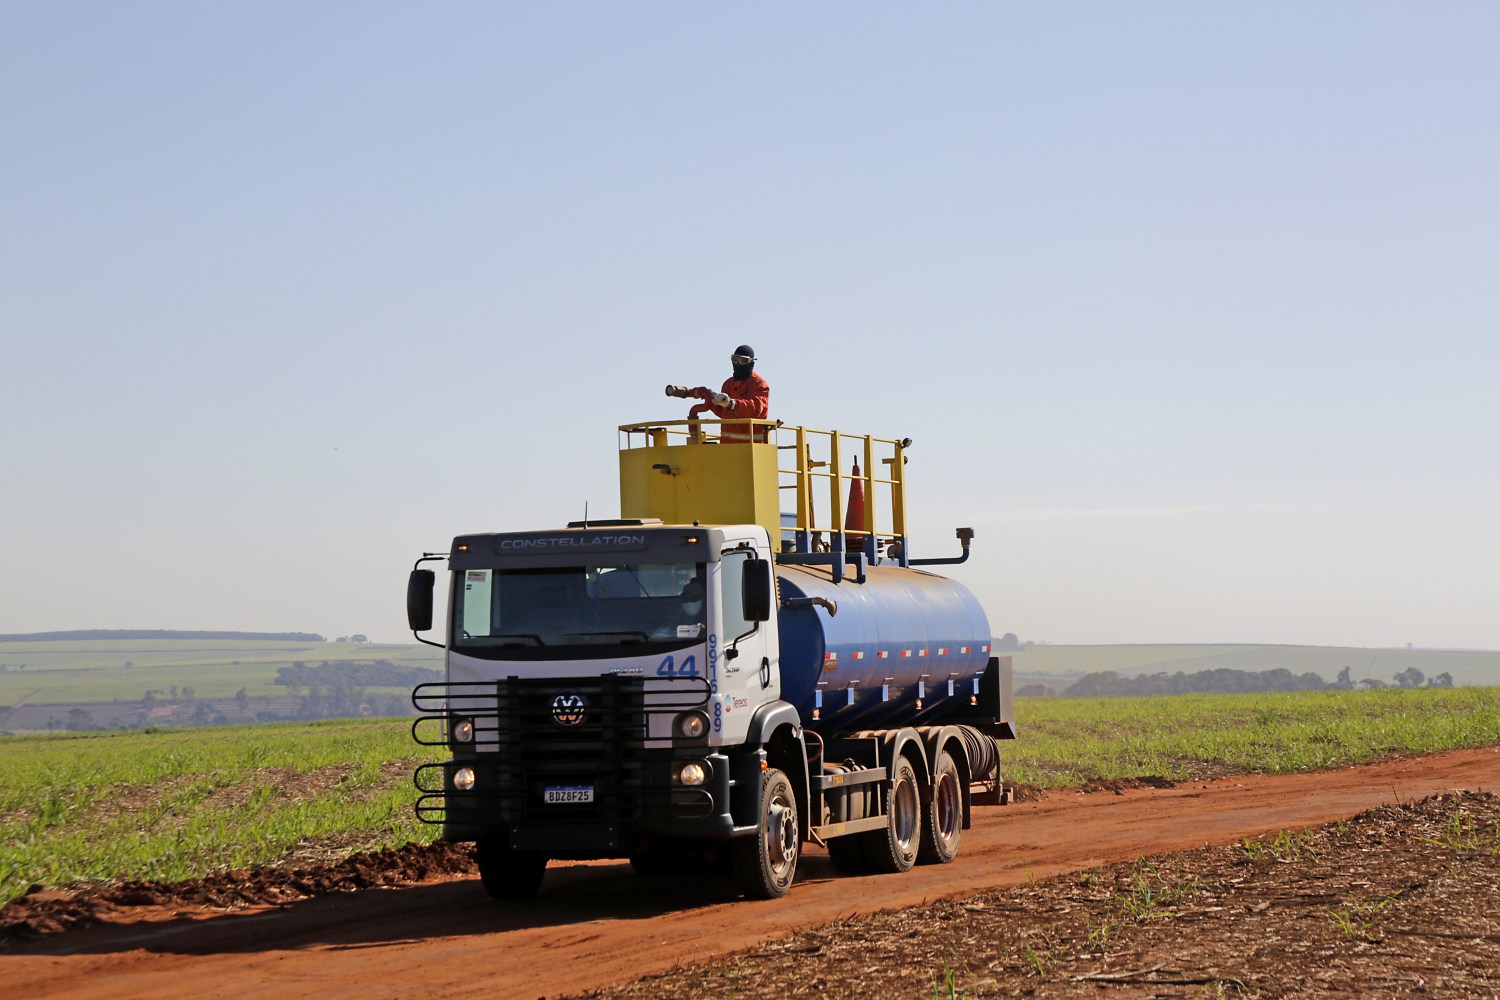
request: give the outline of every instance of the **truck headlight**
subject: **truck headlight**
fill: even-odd
[[[475,786],[476,776],[473,769],[466,766],[453,771],[452,784],[455,789],[462,791],[469,791]]]
[[[674,726],[678,735],[683,738],[692,740],[701,739],[707,730],[708,722],[707,718],[702,712],[692,711],[677,716]]]
[[[679,769],[677,777],[680,784],[691,786],[698,786],[705,783],[707,775],[705,767],[699,762],[690,762],[685,764]]]
[[[451,729],[452,741],[459,743],[471,743],[474,738],[474,722],[469,719],[462,718],[454,720]]]

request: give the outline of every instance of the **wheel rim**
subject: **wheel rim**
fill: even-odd
[[[949,770],[939,775],[938,785],[935,791],[935,832],[938,838],[945,842],[951,841],[959,829],[960,797],[956,776]]]
[[[784,799],[778,798],[770,803],[768,810],[766,848],[768,861],[777,878],[782,880],[795,863],[799,844],[794,811]]]
[[[903,780],[898,782],[894,791],[892,809],[892,826],[894,838],[904,853],[910,853],[918,825],[918,802],[915,784],[910,780]]]

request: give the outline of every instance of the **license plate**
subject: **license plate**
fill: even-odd
[[[551,804],[589,803],[594,802],[594,787],[586,785],[578,786],[547,786],[544,790],[544,802]]]

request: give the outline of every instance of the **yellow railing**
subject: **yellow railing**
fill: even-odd
[[[779,421],[752,419],[725,420],[690,418],[689,419],[622,425],[618,429],[622,436],[621,451],[639,447],[662,447],[676,445],[721,443],[724,425],[728,425],[732,433],[743,434],[753,428],[757,436],[764,436],[774,444],[776,431],[784,426]]]
[[[861,548],[865,538],[873,537],[879,545],[905,538],[905,449],[911,444],[909,439],[899,440],[798,427],[783,428],[794,436],[794,444],[780,446],[780,450],[793,452],[792,467],[780,467],[781,489],[794,491],[795,529],[809,533],[811,549],[827,548],[821,534],[850,536],[847,548]],[[850,507],[848,498],[857,485],[863,496],[862,509]],[[819,517],[818,493],[826,487],[826,519]]]
[[[798,550],[863,549],[872,537],[877,547],[905,539],[905,451],[911,439],[889,439],[785,425],[773,420],[732,421],[686,419],[619,426],[622,453],[642,449],[673,449],[683,446],[718,445],[726,424],[738,430],[752,426],[764,442],[752,445],[728,444],[726,450],[744,447],[744,451],[714,452],[722,460],[741,454],[748,466],[769,448],[776,449],[777,490],[780,495],[777,511],[755,511],[754,521],[797,533]],[[651,455],[652,466],[678,475],[678,471],[709,467],[672,459],[682,454],[663,450],[659,466]],[[850,511],[848,497],[857,484],[863,494],[862,508]],[[715,475],[723,475],[723,461],[714,464]],[[710,493],[711,484],[697,484]]]

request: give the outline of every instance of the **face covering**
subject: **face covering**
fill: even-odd
[[[754,367],[753,363],[746,365],[732,365],[733,377],[738,380],[743,380],[749,378],[752,372]]]

